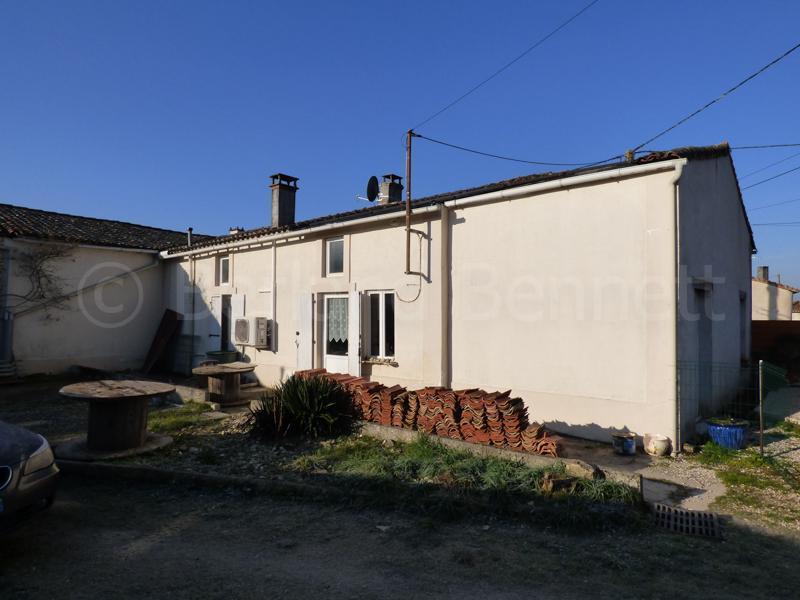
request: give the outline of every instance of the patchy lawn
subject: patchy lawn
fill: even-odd
[[[796,438],[800,438],[800,426],[796,423],[787,420],[783,420],[776,425],[776,429],[782,432],[790,437]]]
[[[174,443],[158,451],[124,459],[119,462],[154,466],[169,469],[272,479],[285,477],[285,466],[294,459],[298,450],[290,445],[276,446],[262,443],[246,431],[245,424],[248,418],[248,413],[223,416],[219,413],[212,413],[208,405],[201,403],[187,403],[183,406],[159,408],[151,410],[148,423],[149,430],[173,436]]]
[[[575,479],[567,477],[564,464],[558,461],[552,467],[534,468],[510,459],[480,456],[447,448],[435,438],[419,435],[415,441],[408,443],[384,442],[368,437],[351,437],[324,443],[315,451],[300,455],[290,465],[300,473],[330,475],[363,487],[377,488],[384,495],[426,495],[436,491],[444,491],[456,497],[483,501],[493,511],[511,510],[514,514],[567,526],[609,526],[638,522],[641,515],[636,509],[641,499],[637,491],[625,485],[609,481]],[[551,487],[554,482],[564,485],[561,489]]]
[[[207,405],[200,403],[188,403],[182,406],[151,410],[148,416],[148,429],[154,432],[175,435],[181,435],[191,428],[206,425],[214,425],[211,421],[203,418],[203,414],[208,413],[210,409]]]
[[[700,463],[716,470],[727,489],[726,494],[715,501],[712,508],[731,513],[748,521],[775,527],[800,531],[800,463],[777,456],[761,456],[757,447],[737,451],[726,449],[709,441],[696,458]]]
[[[174,444],[159,451],[122,460],[130,464],[143,464],[171,469],[303,481],[311,480],[355,491],[354,502],[364,502],[365,497],[394,508],[407,504],[427,505],[425,510],[432,514],[442,514],[474,509],[476,505],[491,513],[502,514],[511,511],[517,516],[532,517],[558,526],[599,528],[639,523],[642,516],[638,492],[624,485],[605,481],[572,480],[567,478],[562,462],[545,469],[532,469],[517,461],[479,456],[446,448],[434,438],[421,436],[413,443],[386,442],[354,435],[326,441],[276,445],[263,443],[247,432],[247,414],[235,415],[224,420],[209,420],[205,405],[189,404],[181,407],[151,411],[150,426],[152,430],[170,434],[176,439]],[[546,479],[560,480],[567,488],[550,494],[544,490]]]

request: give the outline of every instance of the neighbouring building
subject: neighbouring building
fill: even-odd
[[[769,270],[767,266],[759,266],[757,270],[757,276],[752,279],[752,320],[792,320],[794,309],[794,294],[800,291],[800,289],[778,282],[769,280]]]
[[[75,216],[0,203],[0,373],[0,377],[60,372],[74,366],[113,370],[140,368],[163,313],[162,281],[164,265],[158,250],[186,242],[186,233],[109,220]]]
[[[532,420],[547,422],[552,429],[604,441],[614,429],[666,434],[677,446],[694,432],[698,421],[720,409],[726,392],[712,385],[711,364],[739,365],[750,357],[751,264],[754,242],[727,144],[654,153],[632,162],[554,173],[537,174],[414,200],[408,247],[400,177],[384,175],[379,202],[372,207],[296,222],[298,179],[278,173],[272,179],[271,225],[176,247],[160,252],[164,262],[163,305],[185,315],[176,363],[189,368],[206,358],[206,352],[234,348],[256,365],[255,373],[263,384],[274,384],[296,370],[317,367],[366,376],[387,384],[511,390],[526,401]],[[691,388],[679,374],[687,363],[698,371]]]

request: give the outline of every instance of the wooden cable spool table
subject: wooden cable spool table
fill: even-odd
[[[240,375],[254,371],[256,365],[251,363],[234,362],[196,367],[192,370],[192,374],[208,377],[208,383],[209,401],[228,406],[234,406],[242,403],[240,396]]]
[[[149,400],[154,397],[171,393],[176,390],[173,385],[153,381],[131,380],[102,380],[72,384],[61,388],[60,393],[67,397],[89,401],[89,418],[86,444],[89,450],[109,452],[138,448],[144,445],[148,435],[147,423]]]

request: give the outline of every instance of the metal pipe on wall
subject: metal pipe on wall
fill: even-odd
[[[451,312],[450,289],[451,256],[450,249],[450,211],[447,206],[442,205],[440,211],[440,234],[439,238],[441,262],[439,275],[440,279],[441,300],[440,312],[441,360],[440,364],[441,372],[440,385],[450,388],[451,384],[451,367],[450,326]]]
[[[673,346],[672,351],[675,362],[674,378],[675,386],[674,431],[672,454],[676,455],[682,451],[682,425],[680,369],[679,370],[680,346],[679,332],[680,324],[680,286],[679,282],[680,268],[680,192],[679,183],[687,160],[683,159],[674,163],[675,171],[671,181],[674,190],[673,205],[673,237],[674,253],[672,263],[673,270],[672,277],[675,304],[674,311]]]

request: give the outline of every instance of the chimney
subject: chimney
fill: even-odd
[[[187,230],[187,246],[190,247],[192,246],[192,237],[193,229],[194,228],[190,227]]]
[[[235,235],[243,232],[245,228],[237,226],[236,226],[234,227],[229,227],[229,235]]]
[[[379,202],[381,204],[387,204],[401,201],[403,188],[402,181],[402,177],[394,174],[384,174],[380,183]]]
[[[769,281],[769,266],[759,266],[757,269],[757,279],[764,281]]]
[[[274,227],[280,227],[294,224],[295,220],[295,201],[296,193],[298,188],[297,184],[298,178],[289,176],[281,173],[271,175],[272,182],[270,186],[272,190],[272,220],[271,225]]]

